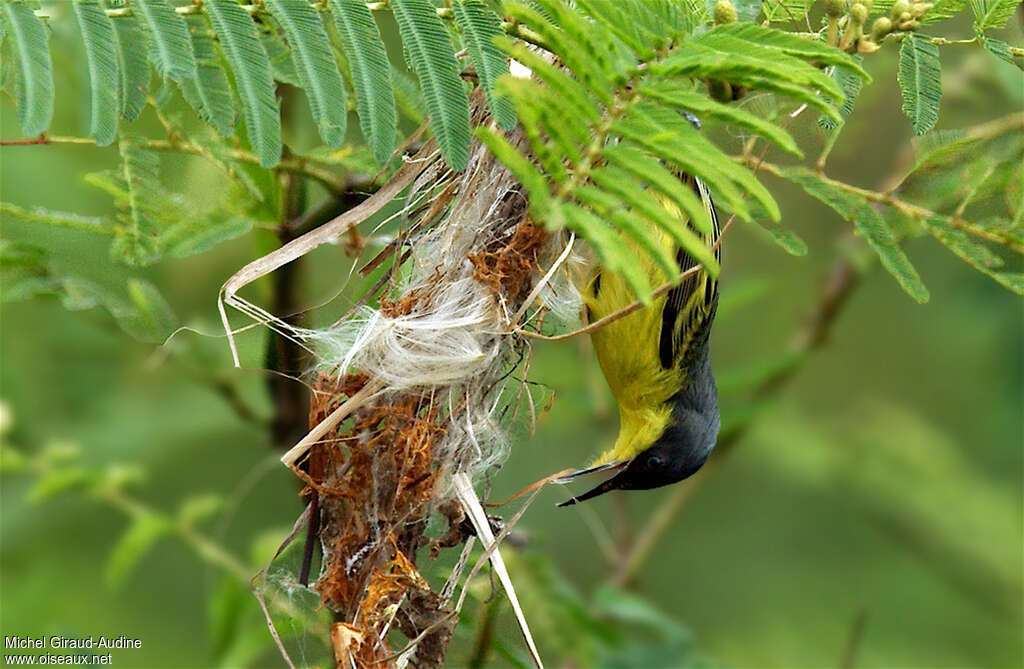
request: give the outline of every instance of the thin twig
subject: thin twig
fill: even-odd
[[[345,193],[350,184],[329,170],[312,164],[310,159],[299,156],[283,159],[276,165],[276,169],[302,174],[318,181],[330,192],[339,195]],[[136,147],[147,150],[176,152],[207,157],[208,149],[188,140],[175,138],[175,140],[163,139],[154,139],[138,142]],[[30,139],[0,141],[0,146],[18,146],[59,144],[97,145],[93,138],[42,135],[36,138]],[[237,149],[230,149],[225,152],[232,160],[256,165],[262,164],[258,156],[248,151]]]

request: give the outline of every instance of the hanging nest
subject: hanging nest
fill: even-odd
[[[313,587],[337,619],[331,636],[339,667],[402,667],[414,658],[417,667],[441,667],[457,616],[451,598],[469,550],[443,588],[434,589],[420,573],[417,561],[480,534],[486,548],[494,535],[469,482],[499,467],[508,450],[508,431],[521,402],[531,402],[529,390],[512,375],[529,355],[528,340],[519,334],[530,306],[534,325],[551,309],[569,321],[580,313],[581,301],[564,263],[570,255],[562,236],[550,234],[529,219],[525,197],[517,179],[478,142],[474,142],[466,171],[452,173],[430,140],[393,179],[411,179],[397,236],[366,268],[390,266],[375,292],[359,303],[367,303],[327,330],[301,330],[288,325],[234,295],[238,288],[326,240],[325,233],[303,251],[284,247],[256,270],[245,268],[224,288],[225,301],[316,350],[318,361],[310,418],[311,434],[285,459],[304,478],[322,549],[321,571]],[[499,555],[489,555],[519,616],[519,608]],[[474,98],[474,124],[491,122],[479,93]],[[397,652],[387,640],[391,630],[400,630],[411,642]],[[430,519],[443,519],[448,528],[435,536],[427,534]],[[380,192],[397,194],[401,185],[387,184]],[[537,656],[524,621],[520,621],[532,653]],[[515,146],[524,140],[516,130],[508,137]]]

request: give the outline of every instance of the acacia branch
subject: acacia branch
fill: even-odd
[[[343,195],[353,187],[347,180],[301,156],[290,156],[282,159],[274,169],[300,174],[318,181],[332,194]],[[176,136],[171,139],[152,139],[137,143],[138,148],[147,150],[177,152],[192,155],[207,157],[208,149],[187,139]],[[0,141],[0,146],[46,145],[53,144],[96,145],[95,139],[75,137],[42,135],[36,138],[18,140]],[[233,160],[249,164],[260,165],[260,159],[253,153],[240,149],[227,149],[226,154]]]

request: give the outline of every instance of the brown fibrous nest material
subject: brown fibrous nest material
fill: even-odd
[[[311,447],[306,468],[306,496],[315,497],[323,559],[315,590],[339,621],[331,633],[340,667],[390,667],[409,657],[389,643],[390,631],[399,630],[414,643],[404,651],[414,654],[417,668],[441,667],[456,620],[449,590],[434,589],[421,573],[417,562],[427,546],[431,556],[465,541],[473,529],[451,491],[452,476],[459,472],[477,475],[492,470],[503,459],[503,423],[515,412],[505,411],[518,393],[504,393],[513,371],[528,351],[527,341],[514,334],[513,320],[546,268],[562,250],[560,240],[530,222],[518,182],[483,147],[476,143],[466,172],[453,175],[436,154],[413,186],[413,196],[442,205],[418,208],[424,218],[408,221],[409,251],[395,245],[393,255],[406,261],[406,276],[377,297],[378,309],[367,308],[336,330],[306,334],[307,339],[330,350],[315,382],[309,423],[315,427],[349,398],[370,387],[380,389]],[[428,535],[430,518],[441,519],[445,526]],[[482,100],[474,121],[485,122]]]

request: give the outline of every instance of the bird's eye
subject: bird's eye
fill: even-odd
[[[665,460],[662,456],[658,455],[650,455],[647,460],[647,465],[648,469],[653,470],[659,470],[664,468],[665,464]]]

